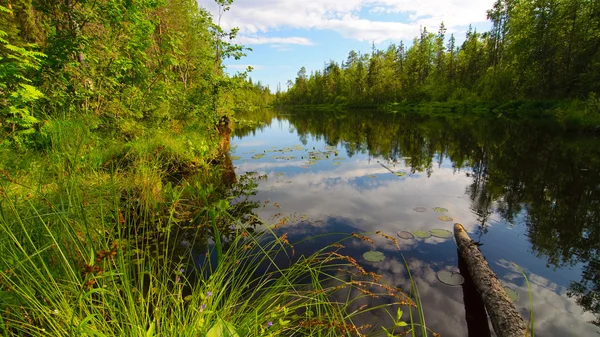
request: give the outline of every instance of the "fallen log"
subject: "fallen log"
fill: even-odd
[[[498,337],[523,337],[527,336],[527,327],[521,316],[515,306],[506,293],[503,287],[485,260],[477,246],[470,238],[464,228],[461,224],[456,223],[454,226],[454,234],[460,255],[463,258],[469,273],[477,290],[483,301],[488,314],[492,323],[493,328]]]
[[[458,259],[458,267],[464,279],[464,283],[462,284],[463,294],[463,300],[465,308],[465,317],[467,324],[468,337],[491,337],[491,334],[486,311],[483,301],[477,291],[473,281],[468,271],[466,263],[457,249]]]

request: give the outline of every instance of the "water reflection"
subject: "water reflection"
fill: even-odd
[[[461,222],[475,239],[483,243],[482,251],[503,282],[522,294],[518,303],[526,318],[528,307],[525,282],[503,261],[512,261],[523,267],[532,281],[537,333],[549,336],[577,335],[586,336],[599,329],[585,322],[600,321],[592,314],[600,312],[600,251],[600,143],[597,138],[565,134],[556,127],[535,122],[387,115],[366,112],[310,113],[276,116],[271,112],[262,116],[267,125],[260,129],[236,130],[237,138],[233,140],[236,171],[240,173],[252,171],[268,175],[268,180],[259,184],[257,199],[275,201],[260,211],[262,218],[274,218],[278,213],[297,214],[300,220],[284,229],[297,237],[332,232],[374,232],[378,230],[391,233],[439,228],[451,230],[453,222]],[[462,289],[444,287],[435,281],[435,272],[441,268],[458,268],[454,242],[437,238],[423,240],[401,241],[401,249],[414,268],[424,303],[429,326],[446,336],[467,336]],[[391,257],[372,267],[396,285],[406,285],[405,268],[397,249],[390,241],[374,235],[377,250],[383,251]],[[453,221],[441,222],[432,207],[445,207]],[[351,252],[360,258],[362,253],[371,249],[356,241]],[[414,212],[414,207],[425,207],[427,212]]]

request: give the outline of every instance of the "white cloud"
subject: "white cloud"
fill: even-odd
[[[306,38],[300,37],[277,37],[255,36],[241,36],[236,39],[236,42],[246,45],[258,45],[262,44],[283,45],[313,45],[312,41]]]
[[[380,42],[388,40],[411,39],[418,34],[420,27],[425,27],[434,32],[443,20],[449,32],[454,32],[471,23],[481,23],[486,21],[486,12],[492,5],[495,0],[347,0],[343,1],[335,0],[239,0],[234,2],[230,10],[223,15],[221,22],[226,29],[240,27],[240,38],[254,42],[252,35],[286,29],[305,29],[332,30],[345,37],[359,40]],[[379,15],[386,14],[386,21],[367,20],[360,15],[366,12],[375,13]],[[217,9],[208,7],[214,14]],[[398,15],[402,15],[403,21]],[[208,5],[202,2],[201,5]]]

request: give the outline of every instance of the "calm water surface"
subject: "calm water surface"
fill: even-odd
[[[382,275],[385,282],[409,290],[410,285],[402,254],[407,258],[412,274],[416,277],[428,327],[448,337],[474,335],[473,327],[467,326],[463,288],[446,286],[437,280],[436,273],[444,269],[458,271],[458,259],[454,239],[431,238],[400,241],[401,252],[391,242],[374,233],[380,231],[394,235],[399,231],[443,229],[451,230],[455,222],[463,223],[473,239],[481,243],[481,249],[488,262],[503,284],[518,293],[517,305],[524,317],[528,317],[529,302],[526,282],[514,264],[522,267],[531,284],[535,319],[535,331],[538,336],[599,336],[598,315],[600,307],[600,140],[592,136],[567,134],[558,127],[538,122],[497,119],[486,119],[385,115],[365,111],[329,113],[263,114],[265,126],[256,129],[238,128],[232,142],[232,158],[238,175],[252,171],[269,178],[259,183],[256,200],[271,201],[258,212],[263,219],[277,221],[279,212],[290,216],[290,221],[283,229],[291,240],[315,236],[310,242],[295,247],[297,252],[306,254],[338,239],[337,235],[319,236],[325,233],[369,233],[376,245],[356,239],[342,251],[355,257],[361,264]],[[376,263],[365,261],[361,254],[371,250],[383,251],[386,260]],[[375,325],[390,324],[388,318],[379,312],[361,319]],[[446,213],[435,213],[434,206],[448,209]],[[440,221],[440,215],[451,217],[452,221]],[[425,208],[424,212],[414,211],[419,207]]]

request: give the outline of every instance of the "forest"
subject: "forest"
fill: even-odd
[[[420,35],[414,38],[410,46],[402,42],[390,44],[386,49],[378,49],[373,45],[371,53],[362,54],[351,50],[346,60],[325,62],[324,69],[309,73],[303,66],[294,81],[288,81],[288,91],[276,93],[279,103],[288,105],[327,104],[338,106],[363,107],[383,106],[396,103],[427,102],[493,102],[504,103],[517,100],[540,101],[584,101],[597,111],[600,76],[600,2],[576,0],[498,0],[486,14],[492,25],[490,31],[480,32],[469,27],[461,45],[454,34],[448,34],[443,21],[436,33],[423,28]]]
[[[246,48],[230,43],[237,31],[226,32],[213,22],[210,14],[194,1],[26,1],[2,1],[0,8],[0,44],[0,113],[3,138],[17,146],[42,142],[44,127],[55,116],[92,115],[100,118],[104,129],[113,129],[129,137],[139,131],[135,123],[158,123],[195,117],[220,116],[234,107],[243,108],[263,104],[269,99],[268,88],[251,85],[246,79],[246,72],[231,77],[224,74],[223,59],[243,57]],[[232,1],[221,1],[220,11],[225,11]]]
[[[423,29],[410,47],[400,43],[363,55],[352,50],[342,64],[332,61],[309,75],[303,67],[285,92],[276,92],[249,77],[251,69],[233,74],[226,71],[227,60],[240,60],[252,50],[235,42],[239,29],[223,30],[221,20],[235,4],[233,0],[215,0],[216,12],[210,12],[195,0],[0,0],[0,334],[6,336],[363,336],[376,333],[435,335],[425,324],[418,292],[411,276],[408,288],[392,285],[342,251],[344,241],[373,241],[355,232],[306,254],[298,255],[283,226],[291,220],[285,216],[263,220],[257,212],[267,207],[281,208],[278,203],[254,198],[260,182],[269,178],[254,171],[239,174],[234,167],[232,136],[256,133],[274,118],[272,105],[398,108],[403,104],[435,102],[493,102],[532,101],[549,102],[554,117],[578,120],[581,126],[599,125],[600,96],[600,0],[499,0],[487,14],[494,27],[487,33],[469,29],[462,45],[441,25],[437,34]],[[392,158],[399,152],[391,143],[389,125],[372,121],[367,128],[348,115],[345,127],[334,127],[337,115],[312,112],[315,123],[292,119],[304,139],[313,131],[336,142],[345,141],[348,155],[368,151]],[[511,184],[504,172],[515,167],[510,153],[489,161],[483,154],[464,165],[496,169],[489,184],[473,184],[470,197],[481,200],[481,213],[489,212],[487,202],[503,193],[500,186]],[[587,309],[598,312],[592,258],[580,257],[588,274],[572,290]],[[392,326],[357,324],[357,317],[382,308],[362,304],[374,298],[385,300]],[[466,147],[446,152],[458,158],[468,157],[496,123],[464,132]],[[436,137],[415,137],[413,171],[427,171],[432,165],[432,153],[421,153],[425,142]],[[583,230],[589,228],[598,213],[592,197],[568,204],[567,212],[585,213],[582,207],[590,204],[594,214],[576,224]],[[519,193],[505,211],[514,215],[522,200],[544,199],[549,193],[532,187]],[[553,241],[542,235],[543,224],[531,230],[540,254],[549,255]],[[498,142],[524,135],[526,145],[543,136],[522,128],[497,136]],[[570,185],[589,191],[594,181],[562,179],[556,181],[557,190]],[[572,162],[595,166],[595,157],[578,151]],[[552,256],[554,264],[572,263],[560,252]],[[413,141],[399,130],[391,130],[405,143]],[[548,177],[563,177],[558,167],[545,173]],[[452,134],[459,137],[465,124],[456,123]],[[550,224],[556,227],[568,218],[566,213]],[[397,238],[383,233],[376,234],[397,244]],[[364,138],[372,142],[366,149],[356,140]],[[543,172],[530,171],[534,184]],[[554,152],[550,139],[542,154]],[[532,209],[532,214],[542,218],[546,213]],[[525,155],[517,158],[526,165],[530,159]],[[572,240],[565,232],[559,239]]]

